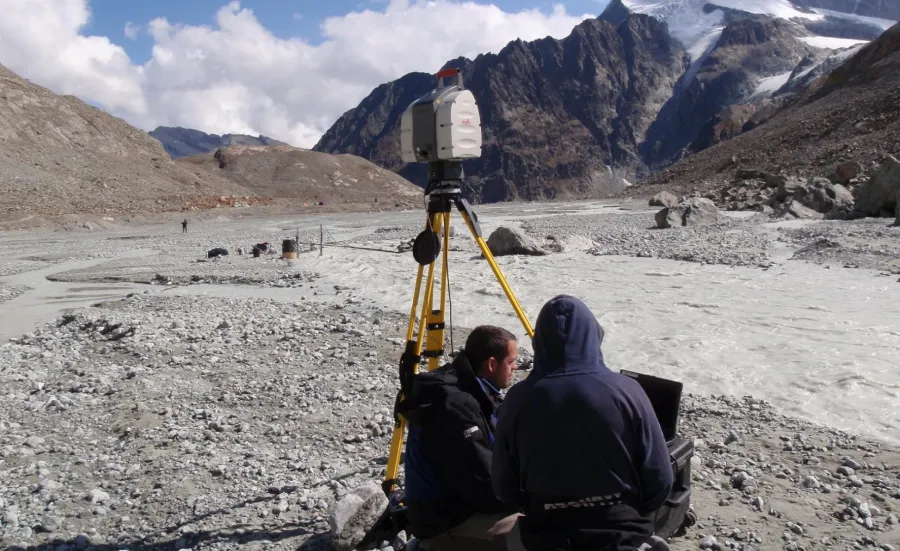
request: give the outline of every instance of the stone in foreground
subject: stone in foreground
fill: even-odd
[[[500,226],[491,234],[486,242],[493,256],[518,255],[532,255],[537,256],[549,254],[548,252],[542,249],[531,239],[516,230]]]
[[[332,536],[332,548],[336,551],[351,551],[363,540],[368,531],[372,529],[390,503],[379,485],[371,483],[356,488],[343,497],[336,505],[329,520]]]
[[[718,208],[710,199],[698,197],[692,197],[671,208],[665,208],[655,214],[657,226],[662,229],[673,227],[717,224],[719,215]]]

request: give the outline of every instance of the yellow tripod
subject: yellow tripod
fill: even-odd
[[[527,317],[505,279],[482,235],[477,216],[469,203],[460,195],[460,184],[463,174],[460,162],[429,162],[428,215],[425,229],[416,239],[413,252],[418,268],[406,339],[406,347],[400,361],[400,377],[401,389],[398,395],[398,403],[409,389],[421,359],[427,359],[427,370],[431,371],[437,368],[444,351],[444,330],[445,302],[448,284],[448,260],[450,229],[450,218],[453,205],[458,209],[529,337],[533,337],[534,331]],[[396,414],[383,488],[388,497],[396,490],[398,473],[406,422],[400,414]],[[436,301],[434,295],[435,271],[438,257],[441,257],[440,284],[440,298]],[[415,332],[416,315],[420,294],[425,294],[422,301],[419,330]],[[422,286],[426,265],[428,269],[423,291]]]

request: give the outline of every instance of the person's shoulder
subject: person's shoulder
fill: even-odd
[[[478,403],[476,398],[461,386],[459,379],[455,371],[451,366],[446,365],[432,371],[419,373],[416,377],[414,383],[417,394],[429,395],[446,403]]]
[[[448,407],[463,411],[480,411],[481,407],[480,403],[476,397],[468,390],[463,388],[457,384],[452,385],[447,385],[446,390],[446,403]]]

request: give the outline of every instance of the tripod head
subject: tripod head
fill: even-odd
[[[437,195],[446,195],[450,194],[457,195],[460,193],[460,187],[463,182],[464,172],[462,165],[460,161],[437,161],[428,164],[428,182],[424,192],[426,196]]]

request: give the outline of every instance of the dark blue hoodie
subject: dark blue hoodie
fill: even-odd
[[[581,499],[603,504],[621,501],[633,507],[642,515],[650,515],[664,503],[675,479],[664,437],[648,398],[637,382],[605,367],[601,351],[603,330],[590,310],[578,299],[562,294],[548,302],[542,309],[537,320],[533,339],[534,368],[528,378],[510,389],[499,412],[492,461],[492,483],[498,498],[526,510],[545,510],[547,503],[570,503]]]

